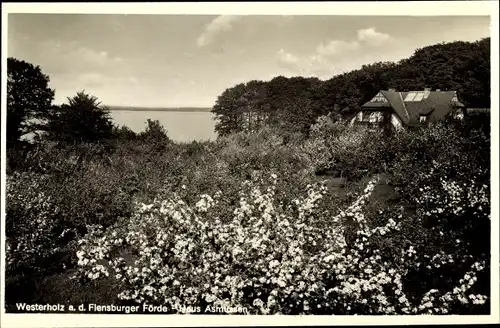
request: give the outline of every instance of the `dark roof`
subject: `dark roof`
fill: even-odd
[[[398,115],[403,122],[407,124],[409,124],[410,120],[410,116],[407,110],[403,100],[404,99],[400,92],[390,91],[381,91],[388,100],[390,102],[391,106]]]
[[[429,117],[427,121],[436,122],[442,119],[456,107],[465,107],[461,102],[451,101],[456,95],[456,91],[428,91],[428,96],[418,101],[404,101],[410,92],[398,92],[391,90],[381,90],[380,93],[382,93],[387,100],[387,103],[375,102],[369,101],[362,106],[363,110],[367,110],[388,107],[392,107],[393,109],[405,124],[412,125],[420,125],[420,120],[419,119],[420,115],[425,115]],[[412,91],[415,92],[426,92],[424,91]]]

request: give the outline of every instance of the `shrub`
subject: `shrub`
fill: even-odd
[[[57,219],[61,209],[50,195],[47,187],[50,183],[50,177],[28,173],[16,174],[7,177],[6,194],[6,274],[16,274],[20,272],[30,275],[37,275],[43,273],[60,270],[65,263],[54,261],[54,256],[63,251],[69,238],[76,233],[69,228],[61,224]]]
[[[244,178],[250,177],[253,171],[269,171],[291,175],[301,171],[308,171],[310,166],[309,159],[298,151],[299,141],[291,142],[295,139],[289,136],[289,142],[285,142],[285,136],[275,133],[272,128],[266,127],[256,132],[252,133],[242,132],[218,139],[218,148],[216,151],[222,160],[226,161],[231,169],[233,174],[242,176]]]
[[[97,151],[90,146],[89,153],[78,160],[70,155],[71,151],[67,149],[51,149],[41,150],[29,156],[27,161],[41,164],[38,167],[34,166],[32,171],[16,172],[8,176],[6,194],[6,236],[11,246],[8,257],[12,260],[12,272],[24,272],[49,273],[71,263],[47,259],[56,253],[67,253],[70,241],[76,237],[86,233],[86,225],[91,224],[99,224],[106,226],[114,223],[120,216],[129,216],[132,209],[132,194],[123,188],[121,180],[125,178],[116,167],[112,167],[92,152]]]
[[[155,150],[164,150],[166,146],[170,141],[168,137],[167,132],[158,120],[147,119],[147,125],[146,130],[138,135],[140,139],[144,141],[153,145]]]
[[[126,126],[119,126],[121,127],[114,126],[113,129],[113,134],[114,138],[115,138],[122,142],[133,140],[137,140],[138,136],[136,133]]]
[[[346,122],[341,120],[334,122],[329,116],[319,117],[316,124],[311,127],[310,138],[303,146],[303,150],[311,159],[314,163],[315,171],[319,173],[330,171],[339,174],[347,179],[356,181],[365,176],[369,176],[373,174],[383,172],[385,168],[381,155],[383,153],[384,139],[380,133],[370,131],[364,127],[352,126]]]
[[[450,313],[461,310],[456,304],[472,303],[468,311],[484,310],[489,296],[475,293],[475,283],[486,265],[481,259],[461,258],[459,254],[434,253],[403,234],[403,214],[378,213],[379,226],[372,225],[376,218],[364,215],[364,209],[376,184],[376,179],[371,181],[361,195],[347,208],[335,215],[322,205],[327,191],[323,185],[310,185],[305,194],[295,199],[292,205],[284,206],[276,192],[278,181],[274,174],[268,181],[248,182],[241,185],[239,202],[228,209],[219,208],[224,194],[202,195],[194,206],[189,206],[175,194],[166,199],[158,199],[151,204],[139,204],[133,216],[108,229],[96,227],[83,239],[79,241],[80,248],[77,253],[79,268],[76,278],[93,281],[108,276],[121,284],[119,299],[129,302],[145,302],[149,304],[169,304],[174,313],[176,307],[186,304],[203,308],[207,305],[241,306],[256,314],[397,314]],[[431,270],[452,261],[463,265],[454,273],[460,277],[439,288],[427,289],[421,285],[417,293],[408,290],[408,278],[412,271],[424,265]],[[396,241],[402,239],[397,256],[385,257],[378,246],[384,237]],[[349,220],[357,226],[353,247],[348,247],[344,226]],[[220,211],[233,213],[229,220],[221,220]],[[318,222],[317,217],[330,218],[329,222]],[[452,210],[450,205],[445,211]]]

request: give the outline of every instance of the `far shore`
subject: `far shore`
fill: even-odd
[[[124,106],[106,106],[112,111],[152,111],[175,112],[210,112],[212,108],[208,107],[144,107]]]

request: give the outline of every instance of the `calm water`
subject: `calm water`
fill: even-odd
[[[113,110],[110,113],[115,124],[120,126],[125,125],[135,132],[140,132],[145,130],[146,126],[146,121],[148,118],[152,120],[158,120],[164,127],[167,131],[168,135],[172,140],[180,142],[189,142],[195,140],[215,140],[217,135],[214,130],[215,121],[213,119],[214,115],[209,112],[187,112],[165,111],[135,111]]]

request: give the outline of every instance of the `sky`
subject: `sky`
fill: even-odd
[[[212,107],[218,96],[226,89],[240,83],[256,79],[265,81],[277,76],[314,76],[325,80],[337,74],[359,68],[363,65],[381,61],[396,61],[408,57],[418,48],[442,42],[460,41],[474,41],[490,36],[490,18],[486,16],[303,16],[252,15],[242,16],[174,15],[65,14],[8,14],[8,55],[37,65],[49,76],[51,88],[55,89],[55,103],[60,104],[83,89],[107,105],[159,107]]]

